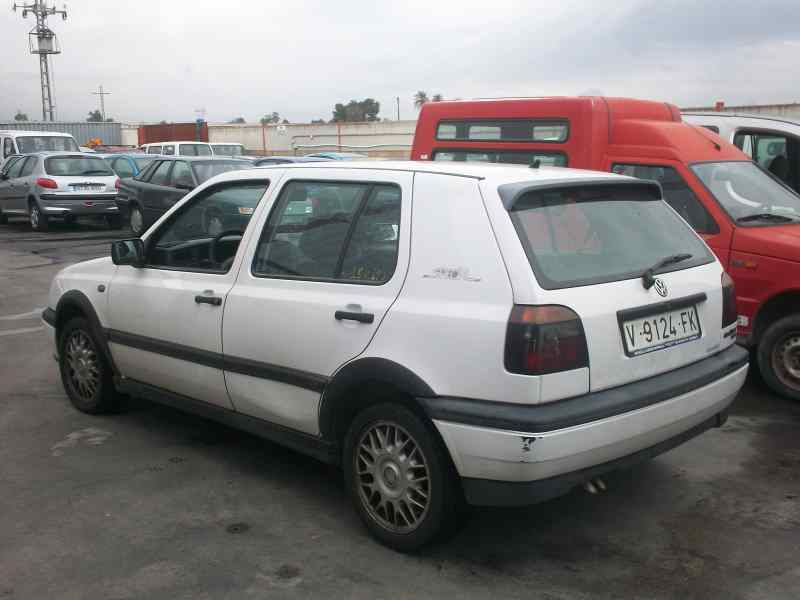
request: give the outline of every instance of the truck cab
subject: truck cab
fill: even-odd
[[[738,311],[738,340],[756,350],[760,372],[773,390],[789,398],[800,400],[800,197],[783,178],[710,129],[686,123],[677,107],[667,103],[620,98],[590,97],[551,97],[477,100],[427,103],[421,109],[411,154],[412,160],[488,162],[569,167],[612,172],[660,182],[666,202],[705,239],[736,283]]]

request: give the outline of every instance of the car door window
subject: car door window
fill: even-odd
[[[658,181],[661,185],[665,201],[699,233],[712,234],[720,233],[719,226],[691,189],[678,171],[672,167],[666,166],[631,164],[613,164],[612,172],[637,178]]]
[[[19,174],[19,177],[26,177],[32,174],[36,165],[37,159],[34,157],[28,157],[25,161],[23,165]]]
[[[239,243],[252,215],[268,186],[269,181],[249,181],[245,182],[228,182],[211,187],[196,196],[164,223],[148,242],[148,263],[150,267],[204,272],[223,273],[227,272],[237,251]],[[218,234],[226,234],[221,239]]]
[[[9,168],[7,174],[9,179],[13,179],[19,177],[24,164],[29,160],[23,157],[14,162]]]
[[[169,172],[173,164],[173,161],[162,161],[154,171],[149,179],[149,183],[156,185],[160,185],[164,186],[168,185],[169,179]]]
[[[295,181],[285,186],[267,222],[254,258],[253,273],[257,276],[319,280],[331,280],[354,283],[381,284],[389,280],[394,272],[398,248],[400,216],[400,191],[397,186],[384,184],[333,182]]]
[[[161,146],[152,146],[148,147],[147,152],[149,154],[161,154],[162,149]]]
[[[112,161],[111,166],[117,175],[121,178],[128,178],[134,176],[133,168],[131,164],[127,158],[117,158]]]
[[[163,153],[168,156],[174,155],[175,153],[175,146],[171,145],[169,145],[163,147]]]
[[[184,161],[175,161],[171,176],[171,186],[176,188],[187,189],[192,189],[194,186],[194,182],[191,169],[188,163]]]
[[[3,144],[3,157],[6,158],[14,153],[14,149],[13,144],[11,138],[5,138]]]

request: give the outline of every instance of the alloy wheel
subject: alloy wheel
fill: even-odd
[[[40,214],[39,209],[37,205],[33,204],[30,210],[30,222],[33,229],[38,229],[40,220]]]
[[[94,398],[101,380],[99,357],[90,338],[84,331],[76,329],[70,333],[65,345],[65,354],[68,379],[73,391],[83,400],[90,401]]]
[[[141,213],[138,208],[135,207],[131,209],[130,220],[130,225],[131,229],[134,233],[139,234],[142,232],[143,222],[143,218]]]
[[[772,364],[773,370],[780,381],[786,386],[793,390],[800,391],[800,332],[792,332],[787,335],[775,345],[772,354]]]
[[[427,460],[418,443],[405,429],[394,423],[382,421],[371,425],[360,438],[354,458],[354,465],[360,501],[372,519],[385,529],[397,533],[408,533],[416,529],[427,515],[430,504],[430,474]]]

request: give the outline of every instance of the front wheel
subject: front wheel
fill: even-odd
[[[29,208],[29,216],[31,227],[34,231],[47,231],[49,224],[48,216],[42,212],[37,202],[31,201]]]
[[[758,346],[758,362],[760,371],[766,383],[777,393],[788,398],[800,401],[800,315],[792,315],[778,320],[768,327],[761,339]]]
[[[456,504],[458,490],[446,452],[427,424],[419,417],[401,405],[388,403],[369,407],[357,415],[346,434],[343,453],[344,475],[348,491],[357,513],[372,535],[389,547],[404,552],[416,550],[433,541],[440,533],[444,533],[457,513]]]

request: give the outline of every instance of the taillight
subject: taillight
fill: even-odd
[[[555,305],[533,306],[518,306],[512,309],[507,326],[505,356],[505,367],[509,372],[528,375],[539,375],[585,367],[589,365],[586,340],[581,320],[575,312],[567,307]]]
[[[722,320],[722,327],[725,328],[737,322],[737,305],[736,300],[735,285],[733,280],[727,272],[723,272],[721,276],[722,294],[723,299]]]
[[[37,178],[36,183],[39,187],[50,189],[58,189],[58,184],[54,180],[47,178]]]
[[[115,189],[118,190],[120,189],[120,178],[116,178],[115,183]]]

